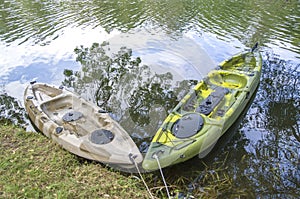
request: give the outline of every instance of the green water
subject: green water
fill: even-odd
[[[196,157],[192,160],[165,170],[169,183],[176,184],[176,179],[186,175],[184,194],[199,192],[205,184],[204,164],[208,165],[207,171],[230,177],[233,181],[227,186],[228,191],[220,190],[221,198],[244,196],[251,198],[298,198],[300,191],[300,99],[300,2],[287,0],[269,1],[210,1],[154,1],[87,1],[57,0],[46,1],[20,0],[2,1],[0,3],[0,48],[1,122],[12,122],[28,127],[28,121],[23,119],[25,114],[22,108],[22,98],[23,92],[29,81],[35,80],[58,85],[64,84],[108,111],[130,134],[142,152],[146,151],[150,140],[168,113],[194,84],[202,78],[220,62],[234,54],[250,47],[259,41],[264,63],[260,86],[251,106],[219,143],[211,155],[203,160]]]

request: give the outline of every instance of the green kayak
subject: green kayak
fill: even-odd
[[[235,55],[229,59],[224,61],[214,70],[213,70],[188,93],[170,113],[156,133],[150,145],[145,157],[142,165],[144,169],[150,171],[176,164],[187,160],[197,155],[201,158],[205,157],[211,150],[219,139],[238,118],[259,85],[262,63],[262,59],[260,54],[254,47],[252,50]]]

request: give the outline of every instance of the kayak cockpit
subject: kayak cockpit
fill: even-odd
[[[247,82],[247,77],[244,75],[226,71],[213,71],[213,72],[209,74],[209,80],[211,84],[231,89],[242,89],[246,87],[248,80]]]
[[[64,97],[57,97],[50,100],[41,104],[41,108],[44,113],[53,121],[59,125],[64,127],[64,129],[68,130],[72,133],[74,132],[78,137],[82,137],[95,131],[96,130],[100,130],[93,134],[98,136],[101,128],[108,126],[109,122],[106,118],[107,118],[106,114],[100,113],[99,109],[97,110],[90,106],[89,106],[80,98],[75,97],[71,95],[64,95]]]

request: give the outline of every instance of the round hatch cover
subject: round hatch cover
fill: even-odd
[[[61,118],[66,122],[70,122],[75,121],[80,119],[83,115],[81,112],[73,111],[67,113]]]
[[[114,137],[114,135],[111,131],[103,129],[99,129],[94,131],[91,133],[90,141],[95,144],[106,144],[112,141]]]
[[[171,129],[172,133],[178,138],[187,138],[192,136],[196,134],[202,129],[204,122],[203,123],[203,119],[200,114],[194,113],[191,113],[184,115],[176,121],[173,125]]]

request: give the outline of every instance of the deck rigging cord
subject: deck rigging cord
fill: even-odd
[[[158,158],[157,154],[154,154],[153,156],[156,160],[161,174],[165,187],[167,192],[168,198],[171,198],[168,188],[167,184],[166,183],[165,177],[164,177],[162,169]]]
[[[131,160],[134,164],[138,172],[140,177],[146,188],[151,198],[152,199],[154,199],[154,197],[151,192],[141,173],[137,164],[137,161],[136,163],[134,156],[133,158],[131,153],[129,156]]]

